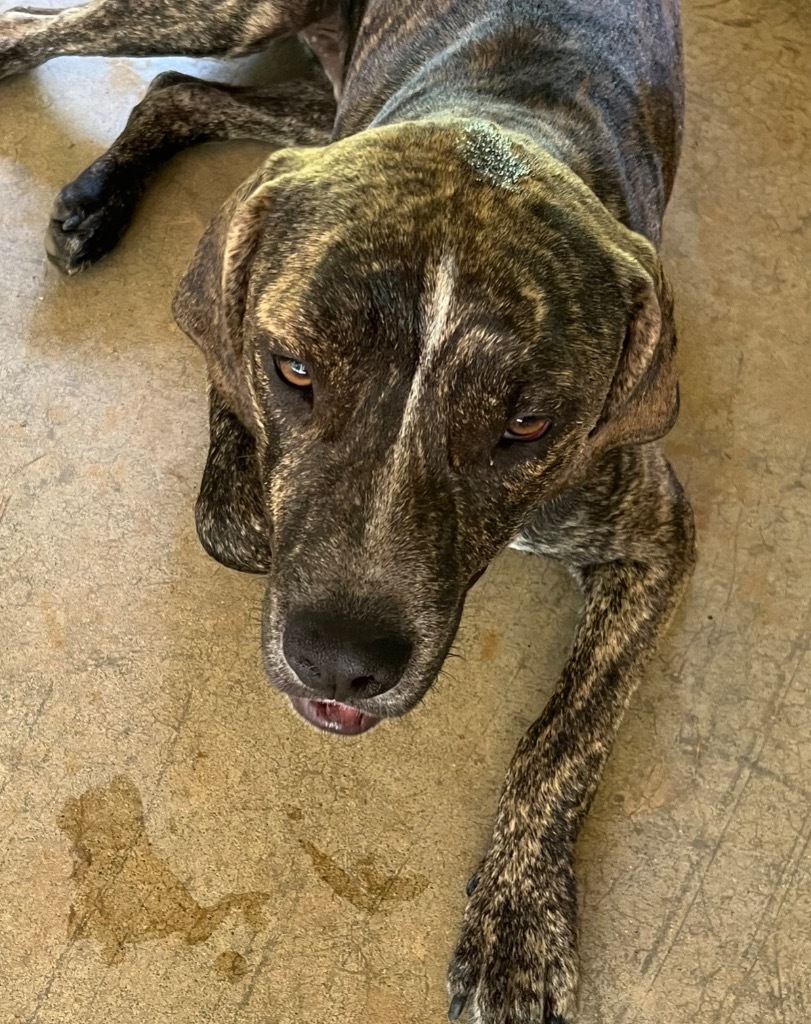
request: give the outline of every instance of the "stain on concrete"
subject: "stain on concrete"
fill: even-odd
[[[216,958],[214,965],[216,971],[232,982],[237,982],[247,974],[249,969],[247,961],[243,955],[233,950],[226,950]]]
[[[101,945],[103,958],[110,964],[122,958],[127,946],[179,934],[189,945],[206,941],[231,913],[239,913],[246,923],[259,930],[265,922],[260,908],[269,900],[269,893],[252,892],[227,895],[212,907],[202,906],[158,854],[147,834],[142,799],[135,785],[125,776],[117,776],[106,786],[88,790],[80,797],[68,800],[56,823],[71,840],[74,865],[72,877],[78,890],[68,918],[68,934],[71,939],[94,939]]]
[[[67,645],[64,623],[64,614],[55,608],[50,596],[44,595],[40,598],[39,604],[42,615],[45,637],[50,648],[56,650],[64,650]]]
[[[378,912],[387,903],[404,902],[417,898],[428,886],[429,880],[423,876],[382,871],[370,855],[357,861],[352,874],[343,869],[334,859],[307,840],[300,840],[300,844],[311,860],[317,874],[337,895],[353,904],[357,908],[371,914]]]
[[[486,663],[493,661],[497,655],[501,646],[501,638],[495,630],[487,629],[481,634],[479,660]]]
[[[286,816],[293,821],[301,821],[303,818],[303,813],[300,807],[290,804],[285,804],[284,809]]]
[[[628,792],[623,795],[623,812],[628,817],[645,816],[671,804],[683,790],[678,786],[662,760],[656,760],[645,776],[635,778]]]

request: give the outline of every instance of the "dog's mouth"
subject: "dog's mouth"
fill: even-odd
[[[371,729],[380,722],[381,718],[370,715],[336,701],[322,701],[290,696],[290,701],[295,711],[307,722],[319,729],[343,735],[359,735]]]

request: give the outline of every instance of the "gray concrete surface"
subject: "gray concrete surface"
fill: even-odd
[[[207,444],[202,360],[170,321],[172,289],[209,217],[264,152],[258,145],[200,149],[178,159],[160,176],[119,250],[88,274],[66,281],[45,263],[41,241],[52,196],[111,141],[152,75],[188,61],[60,60],[0,86],[0,1020],[44,1024],[259,1024],[419,1024],[444,1018],[444,969],[464,900],[463,885],[485,841],[499,786],[514,745],[551,690],[573,627],[577,598],[561,571],[525,555],[505,554],[476,590],[463,626],[461,651],[422,710],[398,724],[343,743],[305,728],[262,680],[256,629],[263,582],[226,571],[207,558],[195,540],[191,513]],[[682,344],[683,416],[666,445],[694,501],[700,528],[700,561],[692,588],[631,709],[578,853],[582,903],[582,1021],[591,1024],[804,1024],[811,1016],[809,600],[811,596],[811,311],[809,297],[811,202],[811,8],[802,0],[688,0],[685,12],[690,114],[682,168],[667,227],[666,256],[677,293]]]

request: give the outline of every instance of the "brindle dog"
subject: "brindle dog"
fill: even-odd
[[[489,849],[476,874],[449,976],[452,1020],[467,1006],[482,1024],[568,1021],[576,1010],[576,911],[573,848],[640,670],[676,603],[695,557],[689,503],[655,442],[672,427],[678,407],[672,299],[656,251],[680,146],[683,102],[678,0],[96,0],[63,12],[17,9],[0,18],[0,74],[24,71],[56,55],[243,55],[259,50],[273,37],[298,33],[320,58],[332,87],[302,81],[261,89],[228,88],[172,73],[159,75],[114,146],[59,194],[49,227],[48,253],[68,273],[85,268],[112,247],[125,229],[149,172],[176,151],[201,141],[250,137],[283,146],[227,203],[206,232],[174,300],[177,322],[205,353],[209,368],[211,445],[196,511],[201,543],[224,565],[269,574],[261,648],[269,677],[309,722],[339,732],[357,732],[414,708],[431,686],[454,639],[467,590],[506,544],[554,557],[572,569],[586,600],[569,658],[550,702],[521,742],[510,767]]]

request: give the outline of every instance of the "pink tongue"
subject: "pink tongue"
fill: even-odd
[[[379,719],[337,702],[316,701],[299,698],[290,698],[294,708],[306,721],[320,729],[347,735],[357,735],[370,729],[379,722]]]

